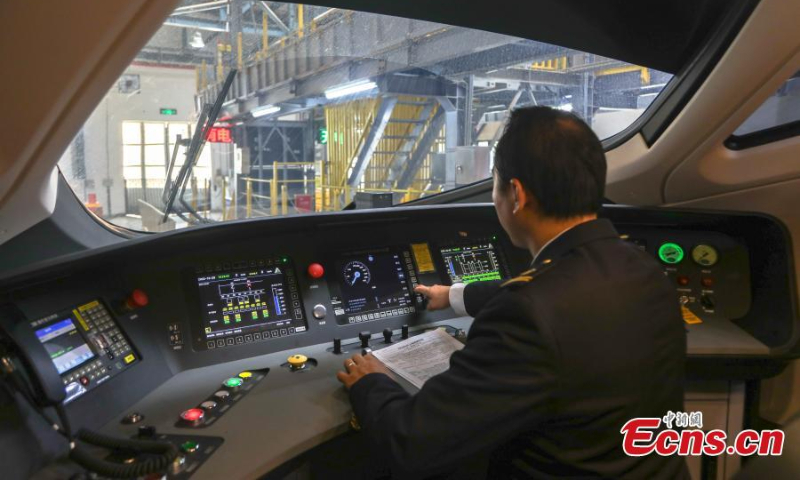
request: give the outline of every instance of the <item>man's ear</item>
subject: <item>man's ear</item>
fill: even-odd
[[[513,213],[516,214],[527,206],[530,201],[530,198],[525,189],[519,180],[515,178],[510,180],[511,185],[514,204]]]

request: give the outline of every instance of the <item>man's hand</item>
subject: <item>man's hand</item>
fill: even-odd
[[[418,285],[414,290],[417,293],[421,294],[427,298],[428,300],[427,310],[438,310],[450,307],[450,302],[449,298],[450,286],[435,285],[431,286]]]
[[[386,366],[371,354],[364,356],[357,354],[346,360],[344,364],[346,371],[337,373],[337,379],[344,384],[348,390],[359,380],[364,376],[371,373],[381,373],[390,374]]]

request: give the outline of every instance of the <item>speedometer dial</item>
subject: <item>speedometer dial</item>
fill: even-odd
[[[701,244],[694,247],[691,253],[692,255],[692,259],[699,265],[707,267],[711,267],[717,263],[719,259],[719,254],[716,248],[712,246],[704,244]]]
[[[345,283],[349,286],[354,286],[359,283],[370,284],[371,276],[369,268],[362,262],[358,261],[351,261],[345,265],[343,272]]]

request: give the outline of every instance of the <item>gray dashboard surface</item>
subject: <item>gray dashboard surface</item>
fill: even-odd
[[[135,434],[138,426],[125,425],[120,420],[131,411],[141,413],[146,417],[140,425],[157,425],[161,433],[185,434],[189,431],[202,435],[221,436],[225,438],[223,445],[193,477],[199,480],[224,478],[249,479],[258,478],[308,450],[348,431],[352,412],[346,391],[335,377],[337,371],[342,370],[346,355],[335,355],[328,351],[330,344],[320,344],[181,372],[116,417],[103,428],[103,432],[126,437]],[[223,380],[244,370],[270,367],[270,373],[247,396],[237,403],[219,420],[206,428],[190,430],[173,426],[182,410],[195,407],[206,397],[219,389]],[[289,355],[300,353],[318,361],[316,368],[294,372],[283,366]],[[462,317],[432,324],[427,327],[446,325],[467,330],[471,324],[472,318]],[[397,379],[408,391],[413,392],[415,388],[401,379]]]

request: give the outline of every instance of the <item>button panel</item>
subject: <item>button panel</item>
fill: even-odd
[[[200,400],[196,406],[189,405],[185,411],[179,414],[175,426],[179,428],[202,428],[212,425],[257,386],[269,373],[269,368],[247,370],[233,373],[230,377],[217,379],[218,388],[205,398]],[[202,421],[187,421],[183,415],[188,412],[192,412],[191,415],[196,415],[198,411],[202,414]]]
[[[661,265],[665,274],[675,288],[677,302],[701,320],[690,325],[699,325],[709,320],[743,318],[751,308],[750,267],[750,254],[744,244],[734,238],[717,232],[666,228],[647,228],[630,226],[621,230],[621,238],[653,256]]]

